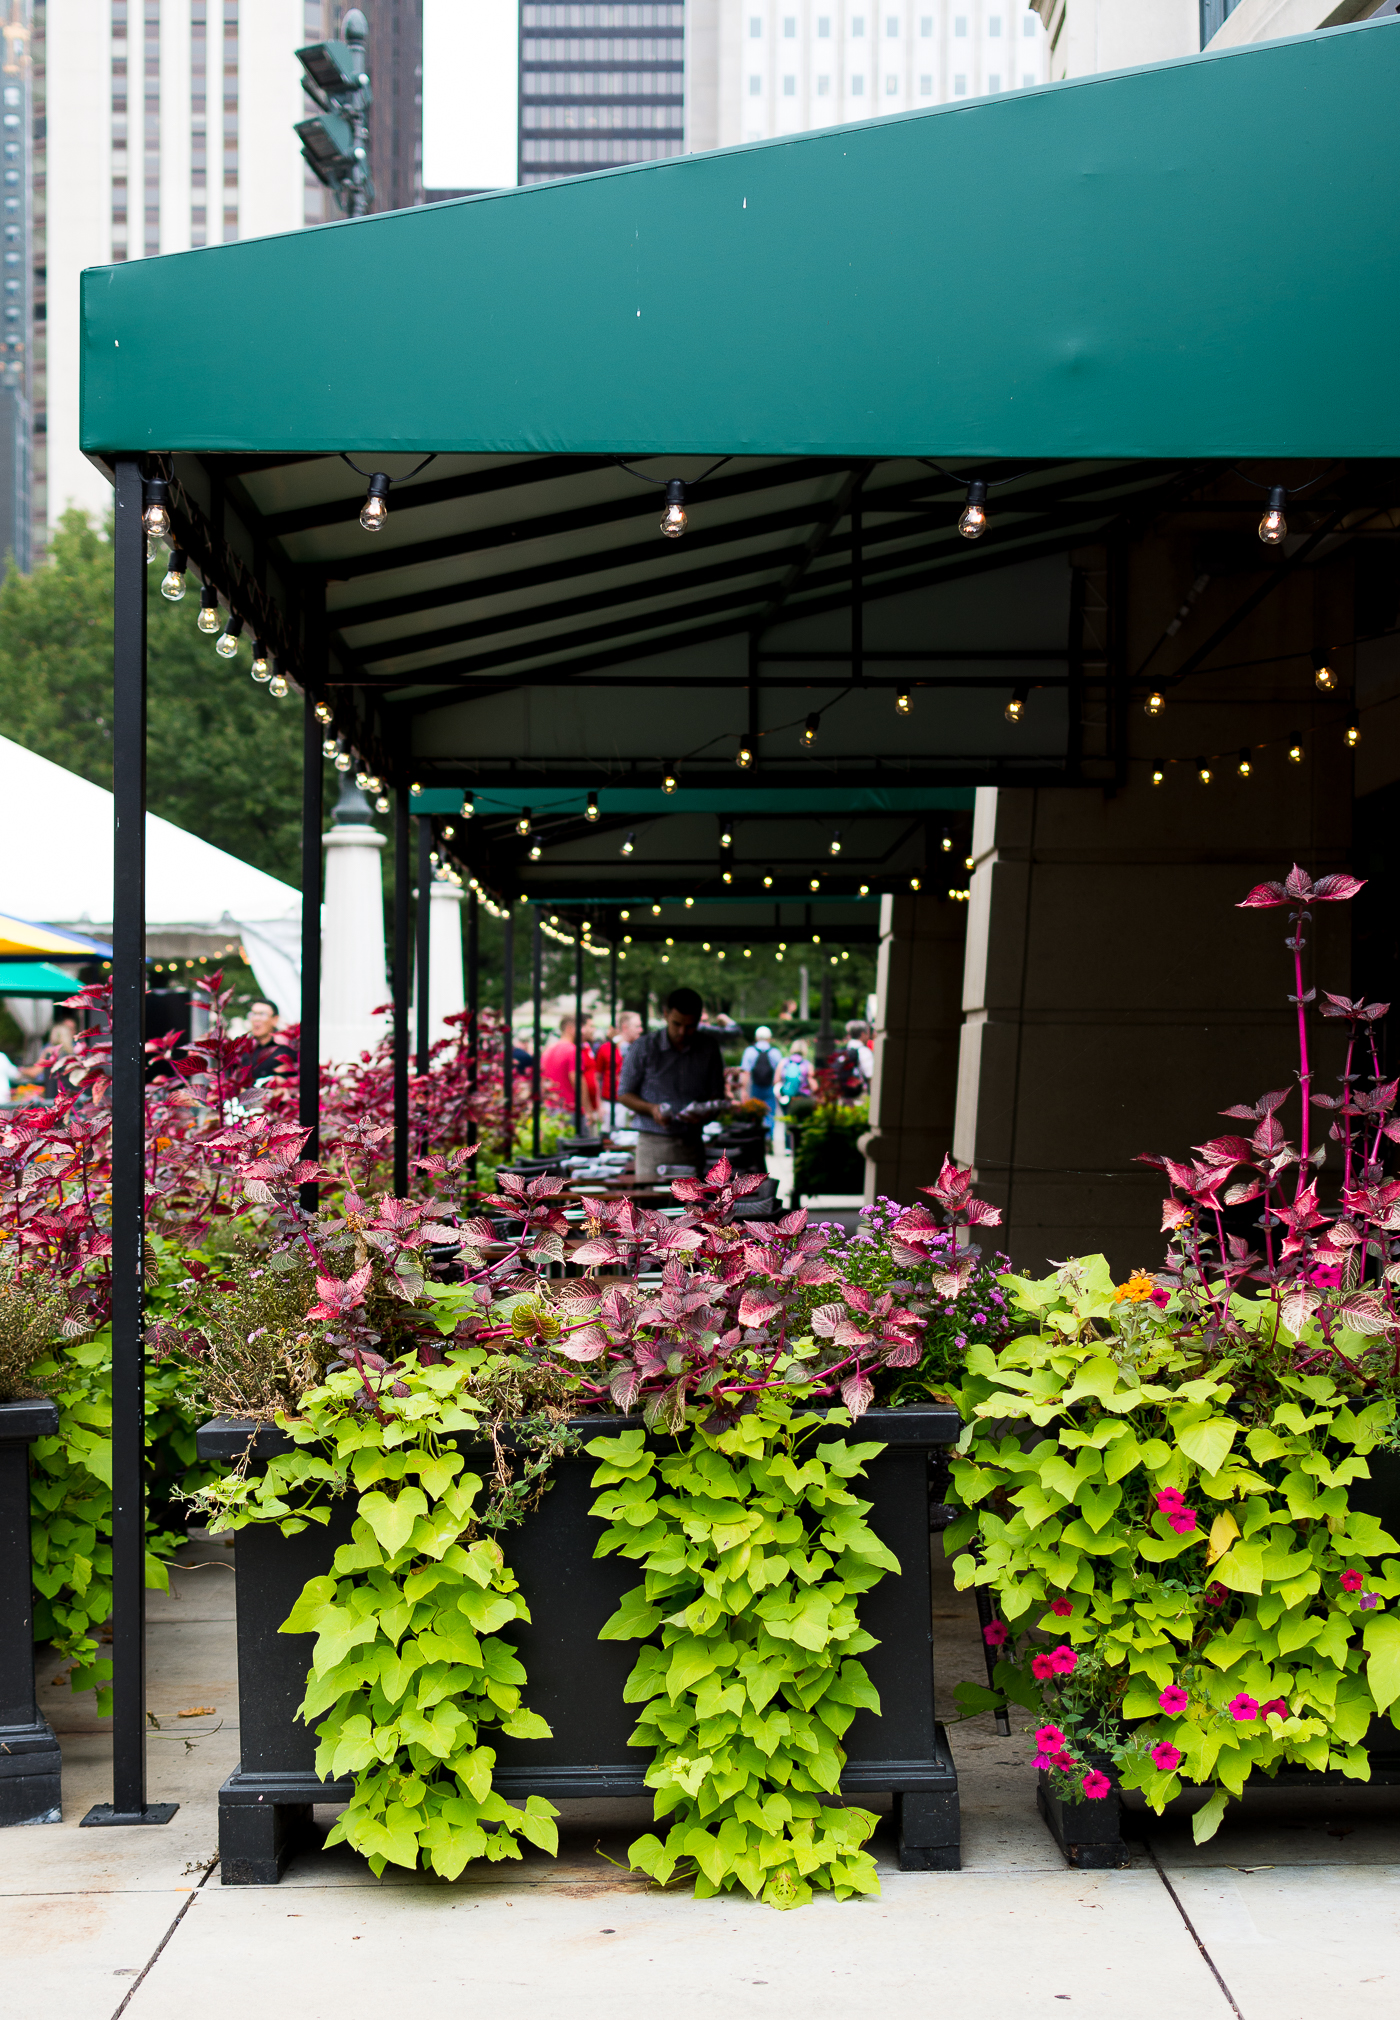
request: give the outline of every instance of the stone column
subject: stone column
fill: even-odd
[[[454,1034],[445,1021],[449,1015],[460,1015],[466,1008],[461,912],[466,892],[441,873],[435,877],[430,890],[428,989],[429,1034],[432,1044]],[[413,1023],[415,1030],[420,979],[415,973]]]
[[[882,898],[870,1132],[863,1141],[867,1159],[866,1201],[885,1195],[908,1205],[919,1198],[917,1187],[931,1183],[952,1145],[959,1044],[966,907],[948,898],[927,892]]]
[[[334,813],[333,825],[323,838],[326,860],[322,953],[321,1058],[328,1063],[343,1063],[376,1046],[385,1029],[385,1016],[374,1014],[388,1003],[381,855],[387,841],[374,829],[369,803],[347,774]]]

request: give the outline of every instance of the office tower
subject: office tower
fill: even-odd
[[[677,0],[522,0],[520,16],[520,121],[518,180],[531,183],[624,163],[650,160],[685,152],[685,4]]]

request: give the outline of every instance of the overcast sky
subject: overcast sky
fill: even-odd
[[[424,183],[426,188],[483,188],[516,183],[518,0],[424,0]]]

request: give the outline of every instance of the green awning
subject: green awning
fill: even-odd
[[[77,993],[83,985],[65,972],[45,962],[0,962],[0,998],[9,997],[50,998],[61,1001]]]
[[[241,243],[87,271],[82,281],[82,446],[91,452],[186,449],[247,455],[294,451],[979,457],[1025,459],[1400,455],[1400,394],[1391,360],[1399,299],[1393,195],[1400,175],[1400,26],[1386,21],[1242,49]]]

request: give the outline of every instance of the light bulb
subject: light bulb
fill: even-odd
[[[901,688],[897,692],[895,698],[895,705],[897,713],[907,716],[911,711],[911,696],[909,690]]]
[[[801,741],[804,746],[810,747],[815,743],[820,723],[819,715],[815,713],[809,713],[806,718],[801,736]]]
[[[1287,755],[1290,762],[1299,763],[1303,762],[1304,753],[1301,744],[1295,743],[1289,747]]]
[[[201,605],[197,618],[197,626],[203,633],[212,634],[220,630],[219,602],[218,593],[214,586],[206,582],[201,590]]]
[[[719,838],[721,848],[728,848],[732,846],[733,838],[731,829],[726,825]]]
[[[1362,738],[1357,717],[1353,714],[1347,723],[1344,735],[1346,746],[1354,749]]]
[[[270,695],[279,700],[285,698],[288,692],[288,684],[284,676],[279,673],[274,675],[268,683],[267,690]]]
[[[809,881],[809,886],[812,892],[817,893],[820,889],[820,878],[814,875]]]
[[[313,712],[316,720],[323,725],[328,725],[332,719],[332,711],[329,705],[323,701],[315,703]]]
[[[743,948],[743,958],[751,958],[751,949],[747,948]]]
[[[460,811],[460,817],[464,819],[472,819],[475,814],[475,806],[474,791],[466,790],[463,795],[462,805]]]
[[[973,868],[974,864],[974,857],[970,854],[964,857],[964,867],[969,870]]]
[[[741,741],[736,754],[736,765],[743,770],[752,767],[754,753],[749,739],[745,737]]]
[[[1212,782],[1213,774],[1211,767],[1205,760],[1200,759],[1197,766],[1199,782],[1203,785],[1207,785]]]
[[[668,794],[674,793],[678,786],[678,778],[674,770],[668,769],[662,779],[662,791]]]
[[[423,790],[421,782],[415,781],[410,784],[410,792],[412,796],[420,796]]]
[[[958,530],[961,536],[969,540],[975,540],[985,532],[987,524],[985,505],[987,494],[987,484],[981,480],[974,480],[968,485],[965,506],[958,520]]]
[[[1252,773],[1252,763],[1248,749],[1242,748],[1239,753],[1237,765],[1237,775],[1242,778],[1249,778]]]
[[[596,823],[600,816],[597,791],[589,790],[587,797],[587,802],[585,810],[585,819],[591,823]]]
[[[148,482],[145,488],[146,503],[143,518],[145,531],[151,540],[160,540],[169,534],[171,522],[168,507],[169,486],[165,479],[155,478]]]
[[[1267,508],[1259,523],[1258,532],[1261,541],[1270,545],[1280,544],[1287,535],[1287,524],[1284,512],[1286,500],[1286,489],[1277,485],[1270,488]]]
[[[387,499],[390,487],[390,479],[382,473],[377,473],[370,478],[367,497],[359,515],[360,524],[365,531],[373,533],[382,530],[388,515]]]
[[[653,916],[660,917],[662,908],[660,904],[654,903],[651,908]]]
[[[917,893],[921,888],[921,878],[916,875],[910,877],[910,889]]]
[[[334,759],[335,768],[343,774],[350,770],[352,763],[352,758],[350,753],[344,750],[338,749]]]
[[[771,889],[774,881],[773,874],[771,870],[765,870],[762,881],[765,889]]]
[[[629,831],[619,853],[628,858],[635,850],[635,831]],[[624,913],[624,917],[628,916]]]
[[[953,839],[949,830],[944,829],[941,839],[941,847],[944,853],[951,852],[953,845]]]
[[[1006,720],[1013,724],[1019,724],[1024,717],[1029,691],[1024,687],[1018,687],[1013,692],[1011,699],[1006,705],[1004,712]]]
[[[355,779],[356,788],[363,792],[370,788],[370,777],[367,771],[361,769],[356,772]]]
[[[254,642],[252,672],[253,678],[260,680],[268,678],[271,672],[269,657],[265,646],[260,639]]]
[[[619,912],[620,921],[626,922],[630,920],[630,910],[624,909]],[[550,924],[557,924],[557,918],[551,917]]]
[[[521,836],[529,836],[531,829],[531,811],[528,807],[523,809],[515,824],[517,834]]]
[[[1326,655],[1317,653],[1314,657],[1314,677],[1317,688],[1324,693],[1336,692],[1337,680],[1335,672],[1328,662]]]
[[[322,747],[323,758],[334,759],[337,753],[338,747],[337,739],[331,737],[323,740]]]
[[[529,860],[536,861],[540,860],[542,851],[539,843],[533,843],[529,851]]]
[[[829,852],[833,857],[838,856],[841,852],[841,837],[839,829],[833,835],[829,845]]]
[[[726,868],[722,873],[722,881],[727,886],[732,885],[733,879],[733,872]]]
[[[375,800],[375,809],[381,816],[390,812],[390,802],[387,795],[382,794]]]
[[[863,898],[869,895],[869,885],[862,883],[859,887],[859,896]]]
[[[444,822],[442,829],[443,838],[450,840],[454,837],[456,832],[454,824],[450,822]]]
[[[687,896],[684,901],[685,909],[693,909],[695,901],[693,896]]]
[[[1151,776],[1151,781],[1154,786],[1160,786],[1164,781],[1164,772],[1160,769],[1155,769]]]
[[[1163,694],[1158,691],[1154,690],[1147,698],[1144,704],[1145,713],[1152,717],[1160,715],[1165,705]]]
[[[168,600],[175,602],[182,600],[186,592],[185,573],[187,558],[183,551],[178,548],[172,551],[168,569],[160,584],[161,593]]]
[[[242,621],[240,617],[231,615],[223,632],[217,640],[215,648],[219,656],[229,659],[237,655],[239,637],[242,630]]]
[[[687,529],[688,519],[684,508],[685,490],[684,483],[678,479],[670,479],[666,485],[666,508],[659,526],[663,536],[673,539],[681,537]]]

